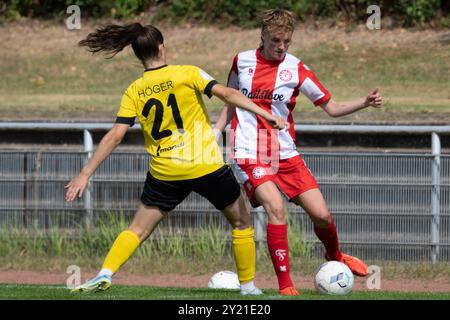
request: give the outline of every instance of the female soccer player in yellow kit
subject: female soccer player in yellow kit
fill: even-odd
[[[103,52],[115,55],[131,44],[134,52],[145,68],[144,75],[130,85],[123,96],[115,124],[103,138],[92,157],[78,175],[67,184],[66,200],[71,201],[81,196],[88,183],[88,179],[96,169],[119,144],[137,117],[143,131],[146,147],[151,156],[150,169],[147,175],[139,207],[132,222],[126,230],[119,234],[106,257],[101,270],[96,277],[77,287],[72,291],[92,291],[105,290],[110,287],[113,275],[130,257],[139,245],[150,235],[161,220],[193,191],[208,199],[218,210],[222,211],[233,227],[232,233],[234,257],[241,286],[241,295],[257,295],[262,293],[253,283],[255,271],[255,245],[253,235],[253,230],[250,226],[250,213],[240,193],[240,188],[229,167],[224,164],[221,151],[215,139],[201,94],[218,97],[228,104],[232,104],[259,115],[269,122],[274,128],[283,129],[288,126],[287,122],[270,114],[257,106],[238,91],[221,85],[200,68],[193,66],[183,66],[167,65],[163,36],[159,30],[153,26],[135,23],[127,26],[110,25],[96,30],[79,43],[93,53]]]

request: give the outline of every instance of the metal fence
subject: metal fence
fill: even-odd
[[[433,147],[431,153],[353,153],[315,152],[303,153],[304,159],[316,177],[337,224],[342,250],[369,260],[450,262],[450,155],[440,154],[439,137],[434,129],[432,136]],[[107,159],[92,177],[90,187],[83,199],[69,204],[64,201],[65,190],[64,186],[81,168],[92,152],[92,143],[89,139],[89,132],[84,129],[85,151],[76,152],[58,151],[28,151],[0,150],[0,227],[28,228],[36,225],[43,228],[54,226],[67,229],[78,229],[87,224],[95,224],[99,219],[111,214],[121,214],[132,215],[136,208],[148,166],[149,156],[141,152],[115,152]],[[214,222],[225,229],[229,227],[222,215],[204,199],[192,193],[182,204],[163,221],[159,228],[169,227],[182,231],[188,228],[198,228]],[[289,215],[300,224],[307,240],[315,245],[315,254],[322,255],[322,248],[314,234],[311,221],[300,207],[288,203]],[[265,237],[265,214],[259,209],[252,212],[257,241],[263,242]]]

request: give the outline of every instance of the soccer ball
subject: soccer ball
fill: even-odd
[[[335,261],[329,261],[319,266],[315,273],[314,278],[314,284],[316,289],[319,293],[326,294],[342,295],[347,294],[351,292],[354,282],[354,278],[352,273],[348,266],[341,262]]]
[[[212,276],[209,281],[208,284],[208,288],[215,289],[240,289],[240,282],[239,282],[237,274],[231,271],[220,271]]]

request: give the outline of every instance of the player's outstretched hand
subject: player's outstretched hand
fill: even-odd
[[[271,116],[271,118],[267,119],[268,122],[273,128],[282,130],[283,129],[288,129],[289,127],[289,123],[285,120],[277,116]]]
[[[366,98],[366,102],[365,102],[367,106],[373,106],[371,107],[381,108],[381,107],[383,103],[382,97],[380,91],[379,93],[379,88],[376,88],[372,90]]]
[[[76,197],[81,198],[85,188],[87,187],[89,177],[81,174],[72,179],[65,187],[67,190],[65,200],[69,202],[75,200]]]

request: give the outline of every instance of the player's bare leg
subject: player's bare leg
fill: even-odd
[[[167,214],[167,212],[163,211],[157,207],[151,206],[147,206],[141,203],[133,219],[128,228],[128,229],[136,234],[139,238],[141,242],[147,239],[152,233],[157,226],[163,219]]]

